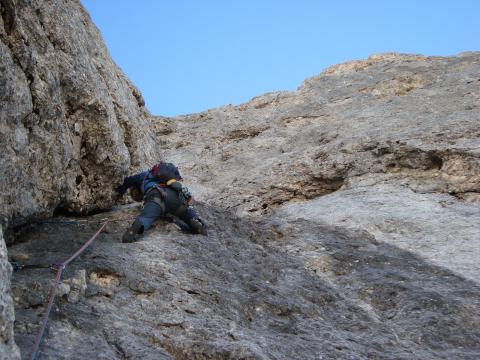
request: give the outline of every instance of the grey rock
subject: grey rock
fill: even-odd
[[[415,254],[415,249],[406,249],[364,230],[333,225],[315,214],[309,220],[290,206],[276,210],[281,213],[254,219],[239,218],[223,210],[201,205],[198,209],[210,224],[209,237],[190,235],[172,231],[161,221],[137,243],[122,244],[120,238],[128,223],[119,223],[117,231],[103,234],[87,253],[71,265],[67,272],[75,273],[76,269],[85,269],[89,283],[111,290],[83,296],[75,303],[59,300],[41,349],[41,358],[53,359],[64,353],[73,360],[95,355],[110,359],[133,358],[192,358],[277,359],[358,358],[432,359],[445,358],[472,359],[479,354],[480,288],[477,283],[462,277],[458,268],[451,271]],[[96,229],[93,224],[82,232],[59,225],[50,226],[44,238],[38,238],[38,228],[24,233],[10,249],[11,256],[28,252],[32,261],[44,260],[44,254],[54,254],[59,258],[66,258]],[[35,332],[23,330],[37,321],[39,309],[35,307],[17,308],[16,339],[23,352],[30,348]],[[13,286],[19,286],[47,273],[32,269],[15,273]],[[305,203],[305,210],[310,215],[309,206],[318,210],[316,203],[329,196]],[[130,210],[121,209],[110,213],[110,217],[124,217]]]
[[[156,161],[157,153],[153,130],[149,127],[150,117],[139,92],[112,61],[98,31],[79,1],[45,1],[1,0],[0,5],[0,130],[0,224],[10,226],[17,226],[36,218],[51,216],[56,209],[85,213],[97,208],[108,208],[113,204],[112,190],[129,170]],[[9,281],[10,268],[6,260],[5,243],[1,238],[2,255],[0,303],[3,307],[0,315],[2,343],[1,357],[11,359],[19,357],[12,338],[13,309],[10,302]],[[33,289],[14,289],[24,295],[18,302],[36,307],[43,300]],[[70,297],[78,292],[71,291]]]
[[[139,92],[112,62],[98,32],[78,1],[61,2],[0,0],[0,140],[2,147],[0,213],[10,233],[9,259],[27,264],[54,264],[66,259],[93,234],[104,217],[125,218],[139,213],[136,206],[119,206],[109,212],[84,218],[91,222],[74,225],[35,223],[19,228],[14,227],[51,214],[57,209],[83,214],[113,205],[112,189],[126,173],[145,168],[162,157],[178,164],[187,183],[199,200],[198,209],[209,225],[209,237],[182,234],[176,227],[161,221],[137,243],[121,244],[121,237],[130,221],[111,223],[86,252],[66,268],[40,353],[40,359],[131,358],[154,359],[345,359],[360,358],[413,359],[476,359],[480,353],[479,217],[480,213],[480,148],[478,120],[480,113],[480,52],[471,52],[448,57],[395,54],[372,55],[369,59],[336,65],[305,81],[296,91],[264,94],[238,106],[228,106],[176,118],[149,115]],[[13,274],[11,292],[4,241],[0,239],[1,314],[2,358],[19,358],[12,336],[14,300],[16,341],[25,357],[31,349],[53,276],[48,268],[26,268]]]
[[[72,277],[65,280],[60,283],[57,289],[56,296],[60,298],[63,298],[72,303],[78,302],[79,299],[85,295],[87,287],[86,278],[86,273],[84,269],[81,269],[76,271]]]
[[[4,224],[8,221],[10,226],[21,225],[32,218],[50,216],[56,208],[85,214],[94,209],[110,207],[113,203],[112,190],[128,171],[156,161],[158,157],[154,134],[150,126],[150,115],[139,92],[112,61],[97,29],[78,0],[55,2],[44,1],[2,0],[0,4],[2,16],[0,20],[0,66],[1,70],[0,93],[0,123],[2,155],[0,159],[1,173],[0,213]]]
[[[406,186],[418,193],[441,193],[453,195],[462,201],[479,202],[480,176],[479,156],[480,72],[480,53],[471,53],[456,57],[425,57],[418,55],[386,54],[372,56],[368,60],[351,62],[335,66],[304,82],[297,91],[265,94],[239,106],[228,106],[198,114],[174,118],[177,131],[164,137],[164,156],[180,164],[187,178],[192,179],[192,188],[210,203],[234,209],[239,214],[261,214],[286,203],[310,199],[339,190],[384,183]]]
[[[10,263],[8,262],[7,251],[3,237],[3,230],[0,225],[0,360],[12,360],[20,358],[20,353],[18,348],[14,341],[14,337],[13,326],[15,318],[14,315],[13,303],[11,295],[10,282],[10,277],[12,269]]]
[[[385,184],[339,191],[311,201],[298,204],[290,204],[278,210],[278,216],[284,219],[300,219],[315,222],[334,224],[357,231],[368,231],[378,242],[387,243],[404,250],[417,254],[430,263],[440,266],[476,283],[480,283],[480,267],[478,260],[480,245],[480,223],[474,219],[480,219],[480,209],[478,205],[466,202],[460,202],[450,196],[442,194],[422,194],[416,193],[406,187],[399,187]]]

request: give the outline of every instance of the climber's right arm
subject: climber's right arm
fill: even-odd
[[[145,171],[125,178],[122,185],[121,185],[116,188],[116,192],[120,195],[124,195],[126,191],[130,188],[135,186],[140,187],[141,187],[143,181],[148,172]]]

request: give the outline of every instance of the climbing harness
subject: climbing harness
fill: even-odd
[[[40,329],[35,338],[35,340],[29,359],[32,360],[36,359],[48,320],[50,313],[52,309],[57,289],[60,282],[61,276],[64,270],[68,265],[85,251],[88,247],[98,236],[104,229],[108,223],[120,221],[131,220],[132,218],[121,219],[102,219],[103,223],[93,236],[79,248],[76,252],[63,262],[46,266],[52,268],[56,273],[55,279],[50,288],[48,301],[40,325]],[[33,267],[33,266],[25,265],[20,268]],[[36,267],[43,267],[42,264],[37,264],[41,266],[34,266]],[[89,221],[93,223],[98,221]]]

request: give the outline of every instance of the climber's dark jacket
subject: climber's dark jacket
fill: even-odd
[[[131,187],[136,187],[144,194],[151,188],[157,186],[160,182],[153,175],[151,171],[145,171],[125,178],[123,184],[116,189],[119,194],[122,195]],[[181,190],[182,184],[177,181],[181,179],[180,175],[178,178],[172,180],[177,180],[168,185],[176,190]],[[161,185],[165,185],[168,180]]]
[[[198,216],[196,212],[190,204],[193,199],[187,188],[178,181],[182,179],[174,164],[166,163],[174,168],[174,172],[167,171],[168,176],[162,176],[162,173],[156,176],[153,175],[153,170],[143,172],[125,178],[123,184],[116,189],[121,196],[131,187],[137,187],[144,195],[144,208],[134,224],[141,234],[150,227],[159,218],[164,218],[168,215],[172,215],[184,222],[186,226],[182,226],[182,224],[177,222],[184,230],[188,230],[194,233],[206,233],[204,222]]]

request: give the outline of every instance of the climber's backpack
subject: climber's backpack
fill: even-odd
[[[143,199],[144,194],[143,190],[147,181],[153,181],[157,183],[155,187],[159,190],[162,196],[166,196],[165,192],[162,188],[178,180],[182,180],[182,178],[177,167],[173,163],[159,162],[153,166],[151,170],[147,173],[143,180],[141,187],[135,190],[132,190],[130,194],[135,201],[142,201],[136,199]]]
[[[159,162],[152,167],[151,172],[154,179],[160,183],[166,184],[169,180],[173,179],[178,180],[182,180],[181,176],[178,169],[174,164],[170,163],[163,162]]]

